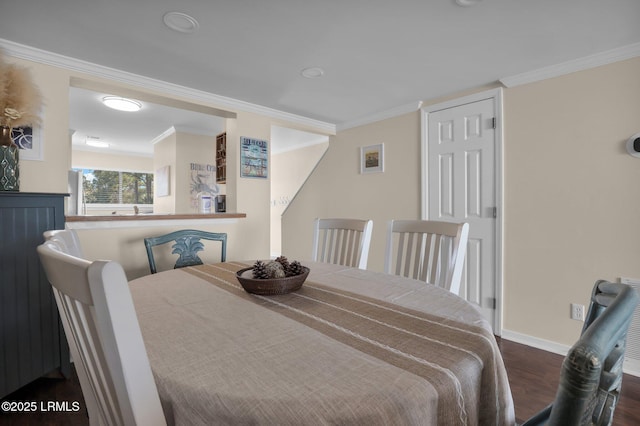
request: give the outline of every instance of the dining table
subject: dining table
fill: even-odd
[[[515,425],[514,408],[506,370],[491,326],[476,307],[462,298],[443,289],[424,282],[388,274],[327,263],[301,262],[311,270],[301,288],[286,294],[258,295],[246,292],[235,275],[239,270],[252,266],[252,261],[231,261],[163,271],[129,281],[131,292],[147,353],[168,425]]]

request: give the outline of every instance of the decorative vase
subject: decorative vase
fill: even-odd
[[[0,191],[19,191],[19,148],[13,141],[11,137],[12,128],[8,126],[0,126]]]

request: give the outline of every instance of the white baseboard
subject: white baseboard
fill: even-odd
[[[564,356],[568,353],[570,346],[565,345],[516,332],[505,329],[503,328],[501,338],[503,339],[511,341]],[[625,358],[623,369],[624,373],[638,377],[640,377],[640,360]]]

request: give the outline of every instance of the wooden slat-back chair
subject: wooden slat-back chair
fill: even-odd
[[[337,264],[365,269],[367,268],[368,255],[371,238],[373,224],[372,220],[333,218],[318,219],[314,221],[312,260],[320,262]]]
[[[468,223],[454,223],[438,221],[418,220],[393,220],[388,223],[387,238],[387,244],[385,256],[385,272],[421,280],[444,288],[458,295],[461,281],[468,238],[469,227]]]

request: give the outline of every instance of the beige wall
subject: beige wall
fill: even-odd
[[[310,259],[312,247],[312,224],[315,217],[344,217],[372,219],[374,223],[368,268],[382,272],[383,268],[386,222],[393,218],[418,218],[420,214],[420,126],[419,112],[398,117],[343,131],[330,139],[327,152],[283,216],[282,228],[282,252],[292,259]],[[384,173],[360,174],[360,147],[384,142]]]
[[[281,216],[304,182],[311,173],[328,148],[328,141],[303,148],[283,152],[272,156],[271,203],[271,223],[270,227],[271,239],[271,257],[282,255],[281,236]]]
[[[172,132],[154,145],[154,169],[156,170],[169,165],[169,195],[160,197],[154,196],[154,212],[166,214],[189,214],[198,212],[198,207],[192,200],[191,163],[215,167],[215,136],[207,136],[192,134],[184,132]]]
[[[67,193],[67,172],[71,167],[71,140],[69,134],[68,90],[69,84],[69,72],[55,67],[14,58],[6,57],[6,60],[14,62],[29,69],[43,96],[41,139],[43,146],[44,161],[38,161],[20,160],[20,192],[44,192]]]
[[[176,170],[176,200],[175,213],[198,213],[198,204],[192,200],[192,195],[198,195],[192,193],[193,186],[191,164],[196,164],[211,168],[215,173],[215,136],[205,136],[178,132],[176,135],[176,166],[174,170]]]
[[[177,164],[175,155],[177,143],[176,138],[176,133],[174,132],[169,134],[154,144],[153,166],[155,171],[166,166],[169,166],[169,195],[160,197],[154,194],[154,213],[163,214],[174,214],[176,206],[176,168]]]
[[[129,280],[150,274],[145,247],[143,241],[145,237],[160,235],[182,229],[194,227],[206,231],[227,233],[228,244],[227,249],[227,259],[245,259],[244,246],[238,243],[238,229],[242,227],[244,218],[231,223],[199,223],[195,225],[189,224],[119,228],[81,229],[78,233],[85,257],[89,259],[102,259],[117,260],[123,267]],[[198,253],[204,262],[211,262],[220,261],[218,252],[207,249],[202,252]],[[170,259],[161,257],[156,259],[159,270],[171,269],[173,265],[170,260],[176,261],[178,257],[174,256]],[[205,245],[210,244],[202,240]]]
[[[505,328],[568,345],[579,333],[581,323],[569,319],[569,302],[587,304],[592,286],[597,279],[617,280],[621,276],[640,278],[640,190],[640,160],[627,154],[623,145],[629,137],[640,130],[640,58],[618,63],[514,88],[505,92]]]
[[[569,303],[587,304],[593,284],[599,278],[614,280],[621,276],[640,278],[640,189],[640,160],[625,153],[624,142],[640,129],[640,58],[504,90],[505,229],[504,244],[504,330],[563,345],[571,345],[579,333],[582,323],[569,319]],[[368,269],[382,270],[386,221],[392,218],[420,218],[420,122],[418,112],[340,132],[331,140],[328,152],[285,214],[283,222],[283,251],[293,257],[310,255],[312,218],[318,216],[348,216],[374,219],[374,229]],[[381,142],[385,143],[385,173],[374,175],[358,175],[358,147]]]

